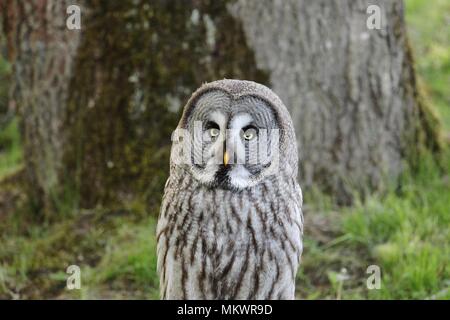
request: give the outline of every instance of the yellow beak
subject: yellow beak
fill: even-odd
[[[229,161],[229,156],[227,152],[225,150],[223,157],[223,163],[226,167]]]

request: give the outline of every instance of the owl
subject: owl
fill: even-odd
[[[194,92],[185,106],[179,123],[172,137],[170,175],[166,183],[157,226],[157,268],[160,279],[160,293],[162,299],[293,299],[295,295],[295,279],[302,252],[303,217],[302,212],[302,192],[297,182],[298,158],[295,133],[289,112],[278,96],[266,86],[250,81],[225,79],[204,84]]]

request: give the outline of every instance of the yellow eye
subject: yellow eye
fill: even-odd
[[[246,140],[250,140],[249,141],[255,138],[256,136],[256,129],[252,128],[248,128],[250,129],[245,130],[243,134],[243,138]]]
[[[216,128],[211,128],[209,131],[209,133],[211,137],[215,137],[219,136],[220,132],[220,130]]]

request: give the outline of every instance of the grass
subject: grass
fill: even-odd
[[[430,157],[421,158],[419,169],[402,175],[401,186],[383,194],[374,195],[348,208],[335,207],[330,198],[314,190],[305,193],[305,231],[303,260],[298,276],[298,299],[450,299],[450,170],[450,154],[448,150],[444,157],[444,168],[440,168]],[[22,153],[17,121],[11,121],[0,133],[0,298],[53,298],[98,299],[112,298],[137,299],[158,299],[158,278],[156,273],[155,212],[147,213],[144,204],[137,202],[116,210],[96,209],[66,214],[61,220],[49,224],[38,220],[29,214],[21,187]],[[442,27],[449,24],[449,1],[406,0],[407,20],[417,63],[417,70],[426,85],[432,105],[436,106],[446,130],[450,132],[449,63],[449,48],[450,28]],[[81,266],[81,290],[66,290],[67,267],[73,264]],[[378,265],[381,271],[381,289],[368,290],[366,283],[369,276],[366,271],[369,265]]]
[[[17,215],[9,217],[9,221],[0,228],[0,238],[2,245],[0,252],[0,298],[34,299],[39,298],[72,298],[95,299],[115,298],[134,299],[154,299],[158,297],[155,246],[155,221],[153,217],[144,217],[141,212],[126,209],[115,211],[97,209],[92,211],[81,212],[62,221],[47,225],[29,221],[26,213],[19,210]],[[68,275],[66,271],[69,265],[78,265],[81,270],[81,290],[69,290],[65,288]],[[9,226],[17,224],[21,227],[10,230]],[[27,231],[22,230],[26,227]]]
[[[87,282],[94,286],[101,286],[105,283],[114,283],[118,278],[126,287],[127,295],[131,287],[134,292],[134,296],[153,299],[159,299],[158,285],[159,279],[156,272],[156,256],[155,251],[156,245],[155,232],[155,219],[152,218],[144,220],[144,223],[131,227],[125,224],[119,229],[117,235],[106,248],[106,252],[99,263],[95,268],[91,268],[87,278]],[[87,297],[93,298],[88,293]]]
[[[312,299],[319,298],[334,299],[450,299],[450,197],[446,196],[450,193],[450,153],[445,156],[447,162],[444,171],[430,158],[425,157],[417,171],[403,174],[401,188],[392,189],[383,195],[374,195],[350,208],[335,208],[325,199],[324,204],[320,203],[320,196],[307,193],[305,197],[305,203],[313,203],[313,207],[305,209],[305,251],[303,257],[302,267],[298,276],[299,283],[298,294],[299,298]],[[366,283],[369,276],[366,271],[370,265],[377,265],[381,271],[381,289],[368,290]]]

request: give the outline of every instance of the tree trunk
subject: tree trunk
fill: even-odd
[[[66,30],[66,9],[72,1],[55,1],[35,0],[31,1],[9,0],[3,0],[1,4],[3,23],[7,37],[8,47],[8,58],[13,64],[13,82],[11,88],[10,102],[16,109],[20,117],[20,128],[22,133],[26,174],[30,198],[34,206],[51,210],[56,208],[62,187],[61,175],[64,170],[63,160],[64,148],[67,142],[66,133],[63,127],[65,117],[67,113],[67,103],[69,83],[73,72],[73,58],[79,42],[79,32]]]
[[[26,163],[32,199],[42,200],[37,203],[51,212],[51,197],[64,205],[65,198],[78,199],[78,205],[85,208],[101,205],[111,207],[140,197],[151,207],[158,206],[168,171],[171,132],[175,129],[182,105],[193,91],[204,82],[226,77],[251,78],[259,82],[267,82],[267,76],[256,68],[253,53],[247,48],[240,23],[229,14],[224,3],[216,1],[156,1],[152,2],[131,0],[115,1],[91,0],[81,7],[81,31],[61,30],[59,26],[67,16],[64,9],[69,3],[52,0],[30,2],[25,6],[19,1],[6,1],[9,14],[2,14],[8,19],[5,30],[10,44],[10,58],[14,65],[14,93],[10,98],[18,103],[23,126],[23,135]],[[40,40],[27,31],[45,32],[53,37]],[[59,74],[59,63],[65,63],[65,71],[59,79],[47,81]],[[50,15],[50,8],[59,7],[62,12]],[[72,50],[68,52],[61,52],[70,45]],[[34,9],[38,5],[45,7],[41,11]],[[57,185],[62,192],[52,192]]]
[[[18,0],[6,0],[7,34],[10,44],[10,56],[14,64],[13,101],[17,102],[21,116],[27,172],[34,199],[42,199],[38,204],[47,208],[57,199],[65,198],[60,191],[67,188],[79,198],[81,207],[108,206],[143,197],[151,207],[158,205],[169,164],[170,135],[176,126],[181,107],[193,91],[204,82],[224,78],[236,78],[252,80],[271,86],[290,109],[297,129],[301,159],[301,184],[306,187],[316,186],[333,194],[339,202],[349,203],[353,188],[362,192],[382,187],[386,176],[397,177],[409,155],[424,147],[435,146],[437,142],[433,122],[418,96],[411,56],[406,38],[401,1],[375,2],[382,8],[382,30],[368,30],[366,26],[368,1],[293,0],[277,1],[261,0],[205,1],[111,1],[91,0],[82,7],[81,32],[65,29],[67,1],[48,0],[23,2]]]
[[[275,1],[270,0],[256,1],[239,0],[230,7],[235,16],[242,21],[247,41],[255,53],[257,66],[270,74],[270,85],[290,109],[297,131],[301,161],[300,179],[304,187],[316,186],[329,191],[340,203],[349,203],[355,190],[361,192],[382,188],[385,183],[394,179],[403,171],[405,162],[410,162],[424,146],[437,148],[438,140],[435,125],[436,121],[426,109],[418,94],[412,58],[406,34],[402,1],[385,1],[361,0],[357,1],[301,0]],[[368,18],[367,7],[374,4],[381,8],[381,29],[370,30],[366,24]]]

